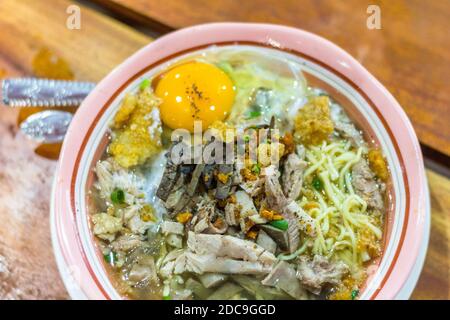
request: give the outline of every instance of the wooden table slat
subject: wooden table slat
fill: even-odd
[[[124,15],[152,25],[164,25],[168,29],[176,29],[201,23],[220,21],[267,22],[299,27],[325,37],[345,49],[357,59],[380,80],[397,99],[408,114],[422,143],[450,156],[450,88],[448,77],[450,70],[450,2],[446,1],[398,0],[394,1],[352,0],[321,1],[309,0],[257,0],[249,1],[233,0],[221,1],[199,0],[165,0],[163,5],[160,0],[93,0]],[[369,30],[366,25],[367,7],[373,4],[379,5],[381,10],[381,30]]]
[[[6,109],[0,106],[0,219],[3,223],[0,228],[0,299],[64,299],[68,297],[56,267],[50,238],[49,215],[49,201],[53,174],[56,166],[56,162],[37,156],[33,150],[36,146],[25,138],[17,129],[18,109]],[[11,1],[0,1],[0,11],[3,15],[0,24],[0,78],[33,74],[32,62],[36,54],[44,48],[50,50],[66,61],[73,70],[76,79],[83,80],[99,81],[118,64],[134,52],[148,43],[151,39],[118,22],[82,6],[82,21],[81,30],[70,30],[66,28],[66,8],[74,2],[63,0],[25,0]]]

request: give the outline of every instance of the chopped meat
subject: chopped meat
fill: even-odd
[[[155,265],[153,257],[147,256],[138,260],[132,267],[128,275],[128,279],[133,283],[136,284],[143,281],[157,281],[158,279]]]
[[[265,224],[269,222],[267,219],[258,214],[250,216],[247,218],[255,223],[253,224]]]
[[[192,197],[195,193],[199,184],[200,178],[205,166],[204,164],[198,164],[195,168],[192,174],[191,180],[187,188],[187,193]]]
[[[175,265],[175,260],[180,256],[183,254],[184,250],[181,250],[177,249],[170,252],[165,256],[159,269],[159,274],[164,278],[169,278],[173,273]]]
[[[222,257],[218,257],[212,254],[197,254],[188,251],[176,259],[175,263],[174,272],[176,274],[181,274],[185,272],[192,272],[198,274],[209,273],[207,272],[230,274],[252,274],[256,275],[269,273],[272,268],[272,265],[267,265],[260,262],[236,260],[234,259]]]
[[[230,190],[232,183],[232,179],[231,177],[233,169],[233,165],[224,164],[220,164],[218,169],[217,180],[217,186],[215,198],[221,200],[226,199],[229,195]]]
[[[263,230],[274,240],[281,250],[286,251],[290,251],[289,248],[289,239],[288,232],[274,227],[270,225],[262,225],[261,228]]]
[[[182,223],[170,221],[163,221],[161,225],[161,232],[166,235],[168,234],[172,234],[183,235],[184,233],[184,226]]]
[[[177,260],[172,260],[167,262],[163,265],[161,267],[159,270],[159,273],[162,278],[170,278],[173,274],[175,266],[175,261]]]
[[[203,255],[210,254],[219,257],[225,257],[229,258],[255,262],[258,261],[265,265],[272,265],[276,260],[274,255],[253,242],[226,235],[218,235],[198,234],[191,232],[189,232],[187,244],[189,249],[193,252]]]
[[[352,183],[354,187],[357,194],[367,202],[369,208],[373,209],[380,212],[384,209],[382,194],[379,186],[375,180],[375,177],[373,173],[370,169],[366,161],[362,159],[354,165],[353,164],[352,171]]]
[[[110,195],[113,190],[115,186],[114,180],[113,173],[112,174],[113,168],[112,161],[104,160],[106,161],[97,161],[95,171],[98,179],[95,187],[99,190],[102,197],[106,198]]]
[[[140,237],[140,236],[133,234],[127,234],[119,237],[114,241],[110,244],[115,252],[122,251],[127,252],[138,247],[143,244],[143,242]]]
[[[224,274],[216,273],[208,273],[201,275],[198,277],[200,281],[205,288],[211,288],[219,285],[226,281],[228,278],[228,276]]]
[[[302,186],[303,181],[302,180],[303,172],[307,165],[307,163],[300,158],[297,154],[291,152],[287,157],[283,164],[283,173],[281,176],[281,181],[284,193],[288,200],[297,200],[300,194]]]
[[[174,212],[175,213],[185,210],[183,211],[187,211],[192,203],[194,198],[193,198],[186,192],[184,192],[181,197],[179,201],[176,205],[173,210],[172,217]]]
[[[171,191],[164,197],[165,205],[166,209],[170,211],[174,209],[182,199],[184,195],[186,192],[186,187],[184,186],[185,182],[184,176],[178,176],[176,183],[171,187]],[[164,199],[159,196],[158,197],[163,200]],[[160,187],[161,189],[161,184]]]
[[[169,158],[170,156],[170,150],[166,153],[167,161],[166,166],[160,183],[158,188],[156,194],[161,200],[166,201],[171,193],[172,190],[178,180],[179,174],[177,167]]]
[[[333,123],[330,116],[329,102],[329,98],[325,96],[313,97],[305,106],[300,109],[295,120],[295,130],[294,137],[306,145],[316,145],[327,139],[333,131]]]
[[[169,266],[169,272],[173,272],[179,274],[186,272],[191,272],[201,274],[210,272],[214,273],[235,274],[264,274],[269,273],[276,260],[275,256],[261,247],[254,243],[231,236],[225,235],[218,235],[196,234],[189,231],[188,240],[188,249],[176,258],[174,265]]]
[[[200,217],[197,215],[192,219],[191,228],[195,233],[203,233],[209,226],[209,222],[208,217],[204,217],[200,219],[197,219]]]
[[[155,223],[151,221],[143,221],[141,218],[140,213],[139,215],[137,211],[136,214],[126,221],[126,225],[133,233],[140,234],[144,234],[149,227]]]
[[[315,230],[315,220],[304,211],[295,201],[291,201],[285,208],[284,212],[297,218],[297,227],[298,227],[303,231],[310,236],[314,237],[316,235]]]
[[[280,261],[262,281],[262,285],[273,286],[278,287],[295,299],[304,300],[308,299],[308,294],[302,287],[296,276],[296,272],[294,266],[284,261]]]
[[[182,240],[182,236],[181,236],[177,234],[172,234],[174,233],[170,234],[166,237],[167,244],[175,248],[182,248],[182,244],[183,244]]]
[[[169,215],[174,216],[182,211],[189,211],[190,207],[193,203],[195,201],[195,197],[190,196],[188,193],[187,188],[185,184],[186,182],[186,175],[180,175],[177,182],[168,198],[165,203],[165,206],[168,211]]]
[[[223,215],[216,210],[215,210],[214,214],[208,222],[208,226],[207,233],[214,234],[223,234],[227,231],[228,227],[228,223],[227,225],[225,218],[222,216]]]
[[[225,207],[225,217],[226,221],[229,226],[235,226],[239,225],[239,218],[238,220],[239,212],[238,205],[234,203],[227,203]]]
[[[354,147],[360,147],[365,146],[365,143],[361,132],[348,120],[348,122],[344,120],[334,121],[335,125],[335,129],[340,135],[343,138],[350,141]]]
[[[228,228],[228,225],[225,219],[220,212],[216,209],[215,202],[208,199],[209,198],[203,198],[197,205],[197,209],[198,213],[192,220],[192,224],[194,232],[199,233],[221,234],[225,233]]]
[[[214,177],[214,172],[216,168],[216,165],[212,164],[208,164],[204,166],[204,167],[202,175],[202,179],[205,186],[208,190],[212,188],[213,187]]]
[[[123,220],[126,226],[134,233],[138,233],[143,234],[150,226],[154,224],[152,217],[153,217],[152,210],[153,210],[149,205],[147,209],[140,205],[132,205],[123,210]]]
[[[289,244],[287,251],[290,253],[294,252],[298,248],[300,240],[299,228],[299,224],[297,218],[295,214],[292,210],[288,209],[288,202],[282,191],[281,186],[276,175],[271,175],[266,177],[266,182],[265,184],[266,188],[267,202],[270,208],[282,212],[282,216],[288,223],[288,231],[287,229]]]
[[[258,211],[257,211],[252,199],[246,192],[242,191],[237,191],[235,194],[236,204],[239,206],[240,210],[240,217],[243,218],[256,214],[258,214]]]
[[[248,217],[255,215],[258,215],[258,211],[257,211],[252,198],[244,191],[238,191],[234,194],[236,201],[236,208],[238,211],[239,219],[239,223],[242,231],[247,232],[249,228],[248,224]]]
[[[297,277],[308,290],[315,294],[320,294],[322,287],[326,284],[336,285],[339,284],[343,276],[348,273],[348,267],[342,262],[331,262],[326,258],[316,254],[311,262],[306,256],[300,256],[297,271]]]
[[[258,234],[257,240],[256,243],[263,248],[269,252],[275,254],[277,248],[277,244],[276,243],[267,233],[262,230],[260,230]]]
[[[102,239],[111,241],[115,239],[115,234],[122,229],[122,219],[109,215],[105,213],[99,213],[101,214],[96,214],[92,216],[92,221],[94,225],[93,231],[95,235]]]
[[[177,249],[169,252],[164,258],[163,263],[164,263],[175,260],[178,257],[185,251],[183,250],[177,250]]]
[[[264,178],[262,177],[257,177],[253,180],[250,180],[244,181],[239,184],[242,189],[248,194],[253,197],[254,197],[263,192],[264,188]]]
[[[282,212],[284,208],[288,203],[288,202],[283,192],[277,176],[276,174],[266,175],[265,182],[265,187],[266,199],[268,207],[277,211]]]
[[[187,289],[176,289],[178,290],[174,290],[171,295],[173,300],[192,300],[193,296],[192,298],[193,293],[191,290]]]

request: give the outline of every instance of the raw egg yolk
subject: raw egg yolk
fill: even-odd
[[[194,128],[194,121],[202,121],[202,129],[204,130],[216,120],[224,120],[230,112],[235,98],[235,88],[232,81],[227,74],[217,67],[211,64],[200,62],[189,62],[172,68],[162,75],[155,88],[155,94],[163,100],[160,106],[160,112],[163,123],[173,129],[183,128],[193,132]]]

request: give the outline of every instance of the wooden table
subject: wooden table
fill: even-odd
[[[157,0],[102,0],[74,2],[67,0],[2,0],[0,4],[0,78],[33,74],[83,80],[98,81],[114,67],[138,49],[162,33],[193,24],[214,21],[252,21],[280,23],[299,27],[316,33],[333,41],[351,53],[385,84],[405,109],[412,121],[423,147],[428,166],[427,173],[430,187],[432,210],[432,226],[429,250],[423,272],[413,296],[418,299],[450,299],[450,181],[448,177],[450,158],[450,102],[448,77],[450,73],[449,26],[450,4],[445,1],[361,1],[266,0],[228,1],[194,0],[165,0],[163,5]],[[22,111],[1,108],[0,113],[0,222],[0,295],[0,299],[64,299],[68,297],[57,271],[51,247],[48,212],[51,182],[59,150],[58,146],[38,146],[28,141],[18,130],[17,123],[36,109]],[[367,6],[374,3],[380,5],[382,18],[382,30],[368,30],[366,26]],[[66,29],[67,9],[73,3],[81,8],[81,30]]]

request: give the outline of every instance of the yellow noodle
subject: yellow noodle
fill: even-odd
[[[367,261],[369,256],[365,249],[358,248],[360,230],[368,230],[374,234],[377,239],[381,239],[382,233],[381,227],[378,222],[374,224],[367,211],[367,202],[356,194],[352,185],[351,169],[353,165],[360,161],[366,151],[362,148],[355,149],[349,142],[340,140],[325,142],[318,146],[311,146],[306,149],[306,158],[308,162],[308,166],[304,174],[304,178],[311,175],[319,177],[323,187],[320,191],[310,187],[311,192],[305,193],[298,202],[301,207],[308,208],[308,212],[315,220],[316,238],[305,237],[311,247],[311,254],[321,254],[332,259],[340,259],[349,265],[351,271],[356,274],[361,272],[363,262]],[[307,250],[302,247],[302,253]]]

